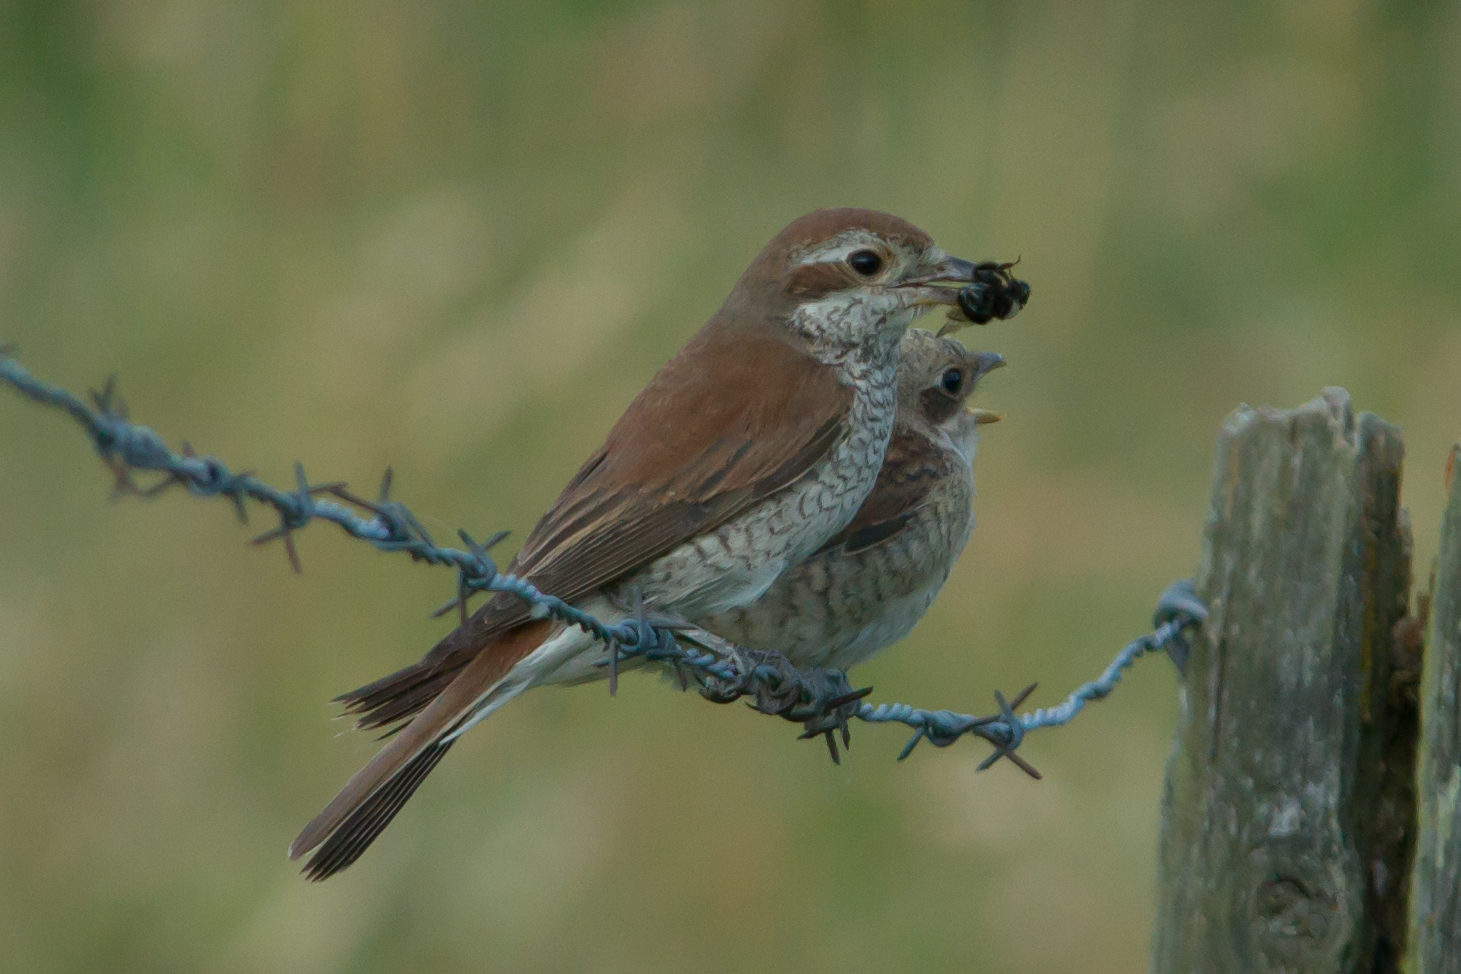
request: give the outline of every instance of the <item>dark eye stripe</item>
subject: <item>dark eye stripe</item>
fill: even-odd
[[[792,271],[787,280],[787,288],[790,293],[804,299],[818,299],[829,293],[849,286],[848,270],[839,262],[834,263],[816,263],[798,266]]]

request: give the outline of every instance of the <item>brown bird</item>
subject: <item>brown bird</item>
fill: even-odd
[[[508,571],[612,624],[631,616],[632,591],[655,609],[694,620],[754,602],[786,567],[802,561],[848,524],[872,488],[895,422],[898,344],[910,322],[928,306],[957,304],[959,287],[984,279],[988,270],[939,250],[925,233],[898,217],[861,209],[833,209],[814,212],[791,223],[754,259],[719,310],[649,382],[529,534]],[[293,859],[315,850],[304,871],[321,880],[350,865],[380,833],[463,731],[530,686],[600,678],[604,647],[576,628],[532,617],[526,603],[498,593],[419,662],[340,698],[362,727],[404,726],[300,834],[288,851]]]
[[[979,426],[999,420],[998,414],[965,406],[983,375],[1006,364],[999,354],[969,351],[954,339],[911,328],[902,339],[896,422],[875,486],[852,521],[805,561],[786,570],[755,603],[701,619],[702,628],[745,648],[779,651],[799,668],[845,671],[907,636],[932,604],[973,530],[973,462]]]

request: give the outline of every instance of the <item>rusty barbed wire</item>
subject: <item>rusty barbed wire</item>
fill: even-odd
[[[376,500],[358,497],[342,482],[310,483],[302,464],[296,462],[294,490],[275,488],[247,472],[235,473],[218,457],[198,454],[186,443],[175,453],[152,428],[131,422],[113,376],[100,391],[90,390],[90,403],[65,389],[34,377],[13,355],[13,347],[0,344],[0,379],[37,403],[62,410],[82,426],[114,477],[114,494],[156,497],[176,485],[197,496],[230,498],[241,521],[248,523],[246,500],[268,505],[278,517],[279,525],[251,539],[255,545],[281,540],[293,571],[302,571],[293,535],[316,520],[326,521],[385,552],[406,552],[413,560],[455,569],[457,594],[433,615],[456,609],[465,624],[470,598],[484,592],[506,592],[530,604],[537,619],[551,617],[584,630],[605,644],[610,694],[616,693],[621,661],[663,663],[687,690],[692,681],[705,699],[725,704],[746,696],[752,709],[803,725],[802,739],[824,737],[834,762],[839,761],[838,739],[850,746],[850,721],[903,724],[915,731],[898,758],[903,761],[922,739],[944,748],[967,736],[983,738],[995,748],[978,766],[981,771],[1005,757],[1033,778],[1041,774],[1016,753],[1028,731],[1069,723],[1088,703],[1111,694],[1126,668],[1146,653],[1166,650],[1181,671],[1192,631],[1205,621],[1207,613],[1188,580],[1172,583],[1159,599],[1152,631],[1127,644],[1097,679],[1081,686],[1055,707],[1018,715],[1015,711],[1037,687],[1034,683],[1010,700],[995,690],[997,712],[987,717],[863,701],[873,688],[853,689],[840,671],[800,671],[781,654],[741,648],[675,617],[652,614],[640,602],[631,618],[613,626],[537,588],[524,579],[499,571],[489,551],[508,534],[501,531],[480,542],[459,529],[463,549],[439,546],[410,510],[390,496],[392,472],[386,469]],[[133,473],[159,473],[157,482],[140,487]]]

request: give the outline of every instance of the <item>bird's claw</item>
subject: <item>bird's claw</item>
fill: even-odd
[[[728,678],[710,677],[704,681],[699,691],[705,699],[718,703],[729,703],[746,696],[754,698],[750,706],[759,712],[780,716],[793,705],[800,692],[800,674],[781,653],[750,650],[713,641],[718,649],[727,650],[726,659],[734,665],[734,676]],[[697,643],[701,641],[700,634],[689,637]]]
[[[824,736],[834,763],[840,763],[839,736],[844,749],[850,746],[850,720],[858,714],[861,700],[873,691],[871,687],[853,689],[842,670],[819,670],[801,671],[780,652],[752,650],[736,647],[729,658],[734,660],[736,675],[731,679],[710,678],[703,681],[699,691],[703,698],[716,703],[729,703],[742,697],[750,697],[748,704],[753,710],[804,725],[801,740]]]

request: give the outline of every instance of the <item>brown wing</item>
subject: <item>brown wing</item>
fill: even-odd
[[[846,553],[853,553],[873,546],[895,536],[911,519],[947,470],[950,462],[947,453],[921,432],[900,424],[891,440],[872,492],[849,524],[824,544],[818,553],[841,547]]]
[[[853,392],[838,382],[834,371],[811,357],[782,327],[768,322],[733,322],[724,311],[709,322],[650,382],[536,525],[509,570],[530,579],[538,588],[571,602],[628,575],[691,538],[719,526],[808,472],[844,436]],[[517,598],[500,594],[485,603],[464,626],[444,638],[422,661],[340,698],[366,727],[383,726],[418,713],[495,636],[528,619],[527,607]]]

